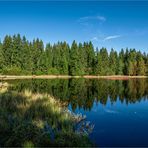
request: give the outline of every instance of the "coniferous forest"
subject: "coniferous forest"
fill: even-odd
[[[112,48],[110,52],[105,47],[100,48],[102,49],[94,48],[92,42],[77,43],[75,40],[71,45],[65,42],[59,42],[55,44],[51,45],[52,44],[48,43],[45,48],[43,41],[39,39],[35,39],[31,42],[27,40],[25,36],[21,37],[19,34],[12,36],[6,35],[2,43],[0,43],[0,74],[9,75],[48,75],[52,74],[59,75],[105,75],[127,75],[134,76],[138,75],[142,76],[144,75],[148,75],[148,54],[139,52],[135,49],[123,49],[119,52]]]

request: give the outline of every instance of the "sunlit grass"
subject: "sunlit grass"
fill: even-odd
[[[8,87],[7,85],[6,91],[0,92],[0,131],[1,135],[0,138],[0,146],[7,146],[5,147],[14,146],[32,147],[41,146],[90,146],[91,144],[87,137],[84,135],[80,135],[74,131],[74,125],[77,120],[78,116],[70,113],[70,112],[64,104],[66,104],[57,100],[52,96],[48,94],[33,93],[29,90],[25,90],[21,92],[9,91]]]
[[[8,89],[9,84],[5,82],[5,83],[0,82],[0,93],[5,93]]]

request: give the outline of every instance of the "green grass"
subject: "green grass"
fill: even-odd
[[[63,146],[74,147],[82,146],[89,147],[93,145],[85,134],[79,134],[75,132],[74,127],[77,116],[74,116],[68,112],[66,107],[64,107],[63,102],[57,101],[51,96],[47,94],[40,94],[38,93],[34,94],[30,91],[26,90],[19,93],[15,91],[9,91],[9,88],[4,91],[0,91],[0,107],[1,105],[0,112],[0,146],[5,147],[45,147],[54,146],[59,147]]]

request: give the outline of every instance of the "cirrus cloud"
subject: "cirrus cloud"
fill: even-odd
[[[113,39],[120,38],[122,36],[120,35],[111,35],[113,36],[109,36],[105,37],[103,41],[112,40]]]
[[[84,21],[93,20],[104,21],[102,22],[106,21],[106,18],[103,16],[98,16],[100,15],[96,16],[87,16],[79,18],[79,22]]]
[[[103,42],[115,39],[122,37],[121,35],[114,35],[110,36],[105,36],[107,37],[99,36],[100,37],[94,36],[92,39],[91,37],[91,41],[96,42]]]

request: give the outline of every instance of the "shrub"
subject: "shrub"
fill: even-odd
[[[3,74],[8,75],[19,75],[23,74],[22,70],[20,68],[16,67],[7,67],[3,69]]]

